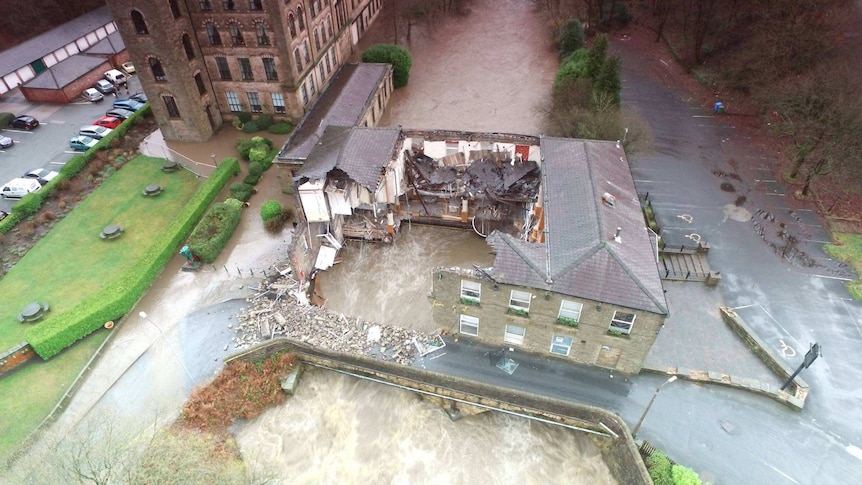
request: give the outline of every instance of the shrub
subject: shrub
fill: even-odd
[[[247,184],[253,186],[257,184],[258,183],[260,179],[260,175],[254,175],[248,174],[250,175],[245,176],[242,183]]]
[[[176,249],[209,205],[215,198],[235,171],[239,169],[238,162],[231,163],[227,160],[209,177],[199,191],[194,195],[167,229],[152,243],[147,252],[120,280],[87,298],[70,310],[28,329],[25,334],[27,340],[42,359],[48,359],[99,328],[107,321],[116,319],[129,312],[163,269],[168,260],[174,256]]]
[[[598,76],[605,62],[608,45],[608,39],[606,34],[599,34],[595,38],[587,59],[586,70],[586,77],[594,79]]]
[[[258,124],[254,121],[249,121],[245,123],[244,123],[242,127],[242,132],[248,134],[253,133],[259,131]]]
[[[674,485],[672,474],[672,465],[668,457],[663,453],[659,451],[655,451],[646,459],[646,463],[650,477],[651,477],[655,485]]]
[[[277,218],[280,219],[282,216],[283,210],[281,205],[278,201],[274,200],[268,200],[260,207],[260,214],[263,221],[265,222],[269,220]]]
[[[559,86],[567,81],[587,78],[587,67],[589,52],[586,48],[582,48],[573,52],[563,63],[557,73],[554,83],[554,88]]]
[[[376,44],[365,50],[362,55],[362,61],[370,63],[387,63],[393,65],[393,87],[399,88],[407,85],[409,78],[409,72],[412,65],[412,58],[407,50],[397,45],[389,44]]]
[[[241,215],[241,203],[236,201],[239,205],[227,202],[214,204],[195,228],[186,243],[194,254],[200,257],[203,262],[213,263],[221,251],[225,246],[239,223]]]
[[[577,50],[583,48],[585,44],[585,40],[583,28],[581,21],[577,19],[569,19],[566,23],[561,26],[557,39],[557,46],[562,60]]]
[[[254,190],[253,186],[246,183],[236,182],[231,185],[229,190],[231,194],[234,198],[244,202],[249,200]]]
[[[10,121],[16,117],[13,113],[4,112],[0,112],[0,127],[7,127]]]
[[[614,56],[607,59],[604,63],[598,75],[595,79],[594,86],[594,91],[607,95],[613,104],[617,106],[620,105],[622,84],[621,83],[621,58]]]
[[[259,176],[263,173],[263,169],[260,162],[256,161],[251,161],[248,166],[248,171],[249,175]]]
[[[701,485],[702,483],[697,473],[691,469],[680,465],[673,465],[671,471],[672,480],[674,485]]]
[[[252,114],[248,112],[238,112],[235,119],[239,119],[241,123],[245,124],[246,123],[252,120]]]
[[[287,134],[292,130],[293,126],[290,122],[285,120],[281,120],[273,124],[268,128],[267,132],[274,134]]]
[[[21,219],[33,215],[40,209],[44,195],[41,189],[39,191],[30,193],[25,196],[11,208],[12,213],[17,213]]]
[[[258,160],[252,160],[250,153],[255,148],[262,148],[265,153],[273,147],[273,141],[267,138],[259,136],[257,136],[247,139],[237,139],[236,146],[242,158],[246,160],[261,162]]]
[[[255,163],[259,165],[263,168],[267,161],[268,155],[268,149],[262,146],[258,146],[251,149],[249,155],[249,159],[251,163]]]
[[[266,130],[271,126],[272,122],[272,115],[266,113],[259,115],[255,121],[257,125],[260,130]]]

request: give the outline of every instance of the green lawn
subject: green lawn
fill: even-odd
[[[167,174],[161,171],[162,159],[138,157],[106,180],[104,184],[52,229],[0,282],[0,290],[4,303],[0,309],[0,348],[5,349],[25,340],[24,333],[28,325],[17,322],[17,314],[29,301],[48,302],[52,310],[40,324],[78,304],[86,297],[120,278],[144,253],[154,236],[165,230],[198,188],[199,180],[186,170]],[[125,228],[124,236],[114,240],[103,240],[98,236],[102,228],[110,224],[119,224]],[[163,193],[155,197],[142,196],[143,187],[156,182],[164,187]]]
[[[201,182],[192,174],[183,170],[172,173],[162,173],[163,158],[138,157],[118,171],[65,218],[50,230],[0,282],[0,293],[3,297],[3,304],[0,308],[0,348],[6,349],[24,340],[25,331],[31,324],[18,323],[17,314],[27,303],[34,300],[48,302],[52,309],[38,325],[72,308],[91,294],[120,279],[143,255],[155,237],[165,230],[199,188]],[[0,380],[0,457],[12,450],[50,411],[108,333],[99,331],[46,362],[39,359],[13,375]],[[102,228],[110,224],[119,224],[125,227],[125,235],[115,240],[103,240],[98,236]],[[163,193],[156,197],[142,196],[143,187],[156,182],[164,187]]]
[[[862,235],[845,233],[834,233],[833,236],[836,240],[838,244],[828,244],[824,246],[825,251],[831,256],[849,263],[853,268],[857,275],[862,275]],[[862,301],[862,280],[858,279],[848,283],[848,289],[851,295],[856,299]]]

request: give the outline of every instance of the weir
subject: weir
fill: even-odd
[[[474,407],[483,410],[493,410],[563,427],[588,434],[601,452],[603,459],[617,483],[634,484],[651,484],[649,476],[629,430],[623,420],[614,413],[598,408],[516,390],[498,387],[479,382],[357,355],[330,351],[310,346],[300,342],[284,338],[276,338],[229,357],[226,362],[237,360],[251,361],[260,360],[281,352],[294,352],[302,364],[334,371],[360,378],[412,391],[441,402],[444,406]]]

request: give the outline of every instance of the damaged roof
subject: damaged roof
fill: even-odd
[[[329,126],[324,131],[318,142],[311,151],[306,161],[297,173],[297,177],[312,179],[324,179],[331,170],[338,168],[347,174],[350,178],[372,191],[377,188],[381,175],[392,158],[401,133],[400,128],[378,128]]]
[[[499,282],[549,290],[559,293],[666,315],[668,311],[652,245],[644,221],[640,204],[624,151],[613,142],[543,137],[540,142],[543,155],[543,201],[545,217],[546,244],[530,243],[496,231],[487,239],[497,252],[492,274]],[[615,198],[613,206],[602,202],[602,196],[607,193]],[[620,243],[613,238],[620,227]]]
[[[277,158],[283,161],[307,159],[328,126],[353,126],[359,123],[367,106],[373,99],[378,87],[392,67],[388,64],[362,63],[360,64],[346,64],[340,69],[336,77],[327,88],[284,145]]]

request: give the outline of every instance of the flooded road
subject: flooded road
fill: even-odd
[[[452,422],[438,406],[423,400],[413,393],[321,370],[311,370],[305,374],[296,394],[283,405],[267,412],[256,420],[241,427],[235,435],[245,459],[292,484],[497,484],[520,483],[535,484],[558,483],[599,485],[616,483],[610,476],[597,448],[586,436],[570,430],[497,413],[486,413]]]

